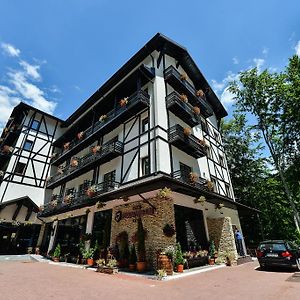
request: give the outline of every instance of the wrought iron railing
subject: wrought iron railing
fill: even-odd
[[[56,182],[64,178],[66,178],[72,174],[79,171],[80,170],[89,166],[93,168],[94,163],[102,160],[109,155],[115,154],[117,155],[121,155],[123,151],[123,143],[119,141],[110,141],[103,145],[98,152],[95,153],[91,152],[84,156],[80,158],[76,158],[77,162],[77,165],[75,166],[71,164],[61,169],[59,169],[59,173],[56,174],[52,176],[48,179],[47,184],[48,187],[55,183]]]
[[[84,131],[81,139],[75,138],[71,141],[66,149],[62,149],[62,152],[58,154],[53,161],[54,165],[62,156],[64,156],[74,148],[93,135],[100,132],[103,128],[108,126],[112,122],[118,120],[118,118],[133,108],[138,104],[143,104],[148,107],[150,103],[150,97],[145,91],[141,90],[132,95],[127,99],[128,103],[123,107],[120,106],[116,108],[105,114],[106,117],[105,120],[100,121],[100,120],[96,122],[93,126],[91,126]]]
[[[172,177],[180,181],[188,184],[203,190],[208,190],[207,183],[208,181],[194,173],[190,173],[186,171],[178,170],[171,173]]]

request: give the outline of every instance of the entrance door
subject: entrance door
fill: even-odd
[[[177,242],[179,242],[181,246],[183,251],[196,250],[200,248],[203,249],[207,249],[208,245],[204,224],[203,215],[202,211],[181,206],[175,205],[175,218],[176,228]]]

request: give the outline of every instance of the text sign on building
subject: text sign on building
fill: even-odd
[[[117,211],[115,214],[115,221],[118,222],[122,220],[122,219],[133,218],[139,218],[146,215],[152,215],[155,213],[155,209],[151,207],[144,209],[140,209],[132,211],[127,212]]]

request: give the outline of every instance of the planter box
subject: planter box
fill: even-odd
[[[187,264],[186,264],[188,268],[191,268],[203,266],[208,264],[208,256],[203,256],[205,257],[199,257],[191,258],[187,259]]]
[[[98,266],[97,271],[101,273],[110,274],[117,274],[118,272],[118,268],[114,267],[115,268],[103,266]]]

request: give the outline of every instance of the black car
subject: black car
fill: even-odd
[[[295,268],[300,270],[300,249],[295,243],[283,240],[267,240],[269,241],[264,241],[260,243],[258,247],[256,252],[259,263],[262,270],[268,267],[284,267]]]

